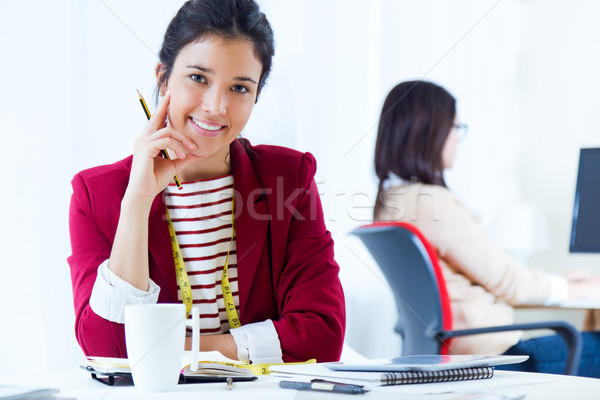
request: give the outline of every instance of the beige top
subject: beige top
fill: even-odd
[[[551,294],[551,279],[549,274],[520,266],[506,253],[489,240],[479,219],[453,196],[448,189],[436,185],[411,184],[392,187],[384,192],[383,202],[385,206],[380,209],[376,219],[380,221],[402,221],[416,226],[437,250],[451,303],[453,318],[453,329],[462,329],[509,324],[513,323],[513,305],[543,305]],[[455,354],[501,354],[519,341],[522,332],[513,331],[456,338],[452,340],[450,351]]]

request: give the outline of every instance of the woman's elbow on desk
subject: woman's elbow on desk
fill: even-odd
[[[94,313],[88,305],[76,319],[75,331],[77,340],[81,348],[86,356],[95,356],[125,358],[127,356],[124,339],[124,325],[108,321]]]

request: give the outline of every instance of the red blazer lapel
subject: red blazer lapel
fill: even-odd
[[[240,317],[244,323],[244,313],[252,287],[253,279],[258,268],[266,241],[270,217],[265,190],[255,170],[251,159],[239,139],[232,143],[230,151],[234,178],[235,202],[236,247],[240,306]],[[175,273],[175,269],[165,211],[166,207],[160,193],[152,205],[149,217],[149,250],[151,258],[150,265],[152,278],[161,288],[159,302],[177,302],[177,283]]]
[[[166,219],[166,207],[163,198],[163,192],[154,199],[149,216],[149,232],[148,245],[151,258],[150,265],[151,270],[150,273],[156,283],[162,288],[159,297],[159,301],[173,303],[177,302],[177,285],[174,262],[167,220]]]
[[[244,313],[253,284],[253,280],[259,265],[265,244],[270,217],[264,187],[257,174],[250,156],[239,139],[231,143],[230,152],[234,178],[235,200],[235,209],[236,246],[240,311],[240,318],[244,324]]]

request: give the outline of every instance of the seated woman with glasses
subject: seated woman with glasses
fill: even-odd
[[[474,213],[462,204],[447,187],[443,173],[445,169],[452,167],[459,141],[466,132],[466,126],[458,121],[454,97],[441,87],[426,81],[411,81],[398,84],[387,96],[381,114],[375,152],[375,170],[380,181],[373,219],[380,221],[404,221],[417,227],[437,250],[451,303],[454,330],[513,324],[513,306],[555,304],[569,297],[600,297],[600,278],[593,277],[583,281],[570,281],[560,276],[520,266],[512,258],[489,239],[482,224]],[[555,335],[521,341],[521,332],[507,332],[454,338],[450,344],[450,352],[454,354],[529,354],[531,360],[513,367],[536,372],[562,373],[565,368],[567,349],[561,338]],[[579,374],[600,377],[600,332],[583,332],[584,345]]]

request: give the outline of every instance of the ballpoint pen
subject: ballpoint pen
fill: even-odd
[[[368,389],[364,389],[363,386],[357,385],[340,384],[338,383],[323,381],[302,382],[288,381],[280,381],[279,385],[282,388],[288,389],[307,390],[323,391],[350,394],[363,394],[369,391]]]
[[[148,120],[151,118],[151,115],[143,97],[139,91],[140,90],[137,91],[139,99],[145,114]],[[178,189],[181,190],[182,186],[180,181],[177,175],[176,174],[173,178],[176,184]],[[167,150],[161,150],[161,153],[163,157],[169,160],[171,159],[166,151]]]

